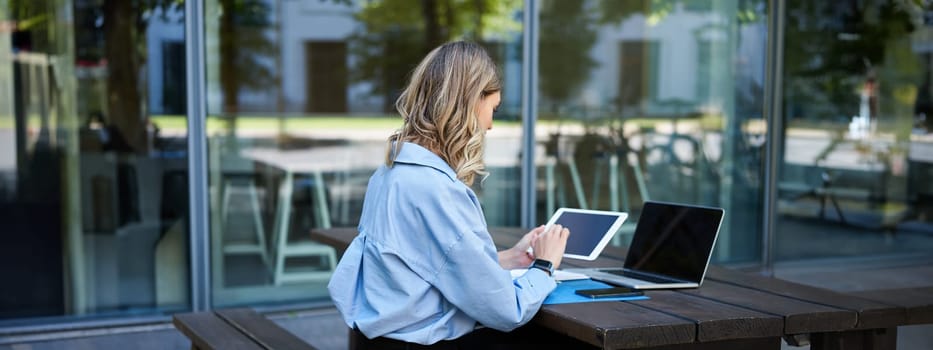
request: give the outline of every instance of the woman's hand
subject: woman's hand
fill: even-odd
[[[555,223],[545,231],[532,238],[531,245],[534,251],[534,257],[552,262],[554,270],[559,267],[566,247],[567,240],[570,234],[569,229]]]
[[[529,232],[520,239],[512,248],[498,252],[499,264],[505,269],[515,269],[528,267],[534,259],[534,257],[528,250],[531,246],[533,240],[544,231],[544,226],[542,225]]]

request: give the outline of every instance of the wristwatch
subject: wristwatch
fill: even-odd
[[[539,259],[535,259],[531,265],[530,268],[536,268],[541,270],[547,272],[549,276],[553,276],[554,268],[552,262],[551,262],[547,260]]]

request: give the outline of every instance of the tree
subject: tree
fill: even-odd
[[[555,113],[559,104],[565,102],[574,96],[588,79],[590,71],[596,63],[588,54],[596,40],[594,17],[587,12],[586,2],[577,0],[553,0],[542,2],[540,17],[539,61],[540,65],[540,92],[551,104]]]
[[[169,12],[182,10],[184,0],[104,0],[99,3],[88,3],[78,9],[76,17],[88,17],[90,25],[99,18],[103,25],[99,32],[91,26],[85,26],[75,31],[78,52],[76,54],[78,60],[103,61],[107,66],[106,93],[107,119],[121,135],[120,139],[125,143],[126,151],[141,153],[148,151],[147,121],[144,117],[144,91],[140,71],[147,59],[145,32],[153,13],[161,13],[163,17]]]
[[[146,30],[154,14],[165,14],[183,10],[184,0],[99,0],[77,4],[76,23],[77,60],[105,63],[107,68],[106,113],[108,121],[116,127],[132,152],[146,152],[148,143],[144,111],[145,97],[140,71],[147,61],[146,42]],[[239,105],[238,96],[242,88],[265,88],[274,82],[272,70],[260,62],[261,55],[272,55],[276,49],[265,30],[270,27],[270,9],[266,0],[219,0],[222,12],[220,27],[220,54],[221,88],[225,113],[236,113]],[[48,35],[40,24],[47,19],[48,0],[11,0],[9,6],[11,13],[32,31],[30,39],[36,50],[47,52]],[[98,31],[94,26],[97,21],[103,23]]]
[[[919,66],[914,57],[898,57],[898,52],[910,52],[910,47],[903,43],[917,27],[915,20],[923,7],[919,0],[901,1],[849,1],[818,2],[795,0],[788,3],[784,64],[785,68],[785,95],[790,105],[785,109],[791,118],[804,116],[812,120],[841,121],[858,112],[859,100],[858,91],[873,73],[880,75],[880,95],[888,95],[892,80],[901,83],[920,78]],[[899,59],[895,64],[885,64],[892,59]]]
[[[508,36],[520,27],[514,16],[521,3],[516,0],[423,0],[419,2],[408,0],[376,0],[363,3],[360,11],[356,13],[356,18],[363,26],[349,38],[350,53],[357,58],[351,73],[351,79],[358,82],[368,82],[372,84],[371,94],[389,96],[384,100],[383,111],[392,111],[395,99],[403,86],[407,75],[414,67],[431,49],[456,38],[462,38],[487,44],[493,38]]]
[[[265,31],[271,27],[270,14],[270,7],[265,0],[220,0],[221,14],[219,26],[220,83],[223,102],[221,111],[225,114],[236,114],[239,110],[239,93],[244,88],[263,89],[275,84],[274,73],[271,68],[261,62],[262,55],[274,55],[278,48]]]
[[[136,152],[145,152],[148,143],[142,107],[142,96],[139,70],[145,59],[144,46],[138,39],[144,35],[145,26],[138,2],[119,0],[105,0],[102,7],[103,13],[104,54],[108,69],[107,80],[107,93],[108,119],[118,130],[129,147]]]

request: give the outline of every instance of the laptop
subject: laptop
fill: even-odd
[[[646,202],[638,220],[632,241],[622,267],[600,268],[566,269],[569,272],[582,273],[597,281],[640,289],[658,289],[695,288],[700,286],[704,278],[718,234],[725,211],[721,208],[651,201]]]

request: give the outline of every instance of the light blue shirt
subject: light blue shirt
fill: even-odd
[[[455,339],[474,330],[477,324],[508,332],[528,322],[539,309],[544,299],[556,286],[556,282],[542,270],[532,269],[513,281],[509,272],[499,265],[497,251],[487,229],[482,210],[475,193],[457,178],[452,168],[438,156],[417,144],[405,142],[392,167],[381,166],[369,180],[357,235],[341,259],[328,286],[331,297],[349,327],[356,327],[370,339],[381,336],[425,345],[448,339]]]

